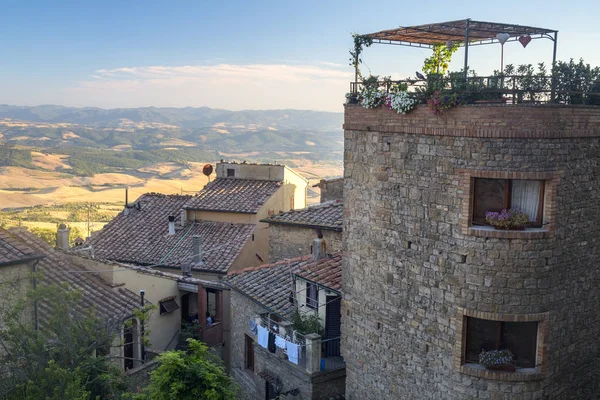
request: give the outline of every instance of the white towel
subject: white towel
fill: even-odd
[[[275,341],[275,345],[280,348],[285,349],[286,347],[286,343],[285,339],[280,336],[276,335]]]
[[[259,325],[257,329],[258,343],[258,344],[264,348],[268,348],[268,338],[269,334],[267,329]]]
[[[299,361],[299,345],[296,344],[291,342],[286,341],[286,345],[288,360],[293,363],[297,365],[298,365]]]

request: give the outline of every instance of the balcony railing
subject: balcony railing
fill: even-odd
[[[436,91],[456,93],[463,96],[466,103],[552,104],[600,105],[600,93],[597,87],[591,87],[584,90],[569,90],[559,83],[555,77],[536,75],[498,75],[482,77],[478,76],[464,78],[464,74],[459,76],[443,76],[439,75],[429,76],[424,80],[387,80],[375,82],[351,82],[350,86],[351,102],[355,102],[360,92],[366,88],[376,88],[385,93],[398,89],[405,90],[418,100],[424,103]]]
[[[209,326],[205,326],[203,333],[203,341],[209,346],[214,346],[223,343],[223,326],[222,322],[215,322]]]

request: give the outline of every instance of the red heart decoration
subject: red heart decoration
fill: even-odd
[[[519,36],[518,40],[522,45],[525,48],[529,43],[532,39],[530,35]]]

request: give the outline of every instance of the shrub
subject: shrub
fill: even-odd
[[[512,364],[513,360],[513,356],[512,352],[508,349],[503,349],[501,350],[495,350],[487,351],[483,350],[479,355],[479,363],[487,367],[508,364]]]

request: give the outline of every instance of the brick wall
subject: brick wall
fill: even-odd
[[[317,237],[315,229],[285,225],[269,224],[269,262],[275,262],[287,258],[292,258],[306,255],[311,253],[311,247],[313,240]],[[341,232],[322,230],[323,236],[327,245],[327,252],[331,253],[341,249],[342,234]]]
[[[600,270],[597,262],[600,250],[600,109],[587,107],[467,106],[451,110],[445,117],[435,117],[423,106],[404,116],[381,109],[369,110],[347,105],[345,127],[345,196],[342,347],[347,369],[346,397],[350,399],[543,399],[593,399],[600,393],[600,370],[596,361],[600,354],[597,338],[600,328]],[[552,234],[528,237],[495,237],[473,234],[464,229],[466,190],[464,176],[466,170],[490,173],[538,173],[560,178],[553,187]],[[462,335],[462,315],[487,315],[482,312],[517,320],[524,315],[548,315],[541,327],[547,333],[543,359],[544,373],[523,380],[509,381],[498,376],[474,376],[463,371],[455,362]]]

